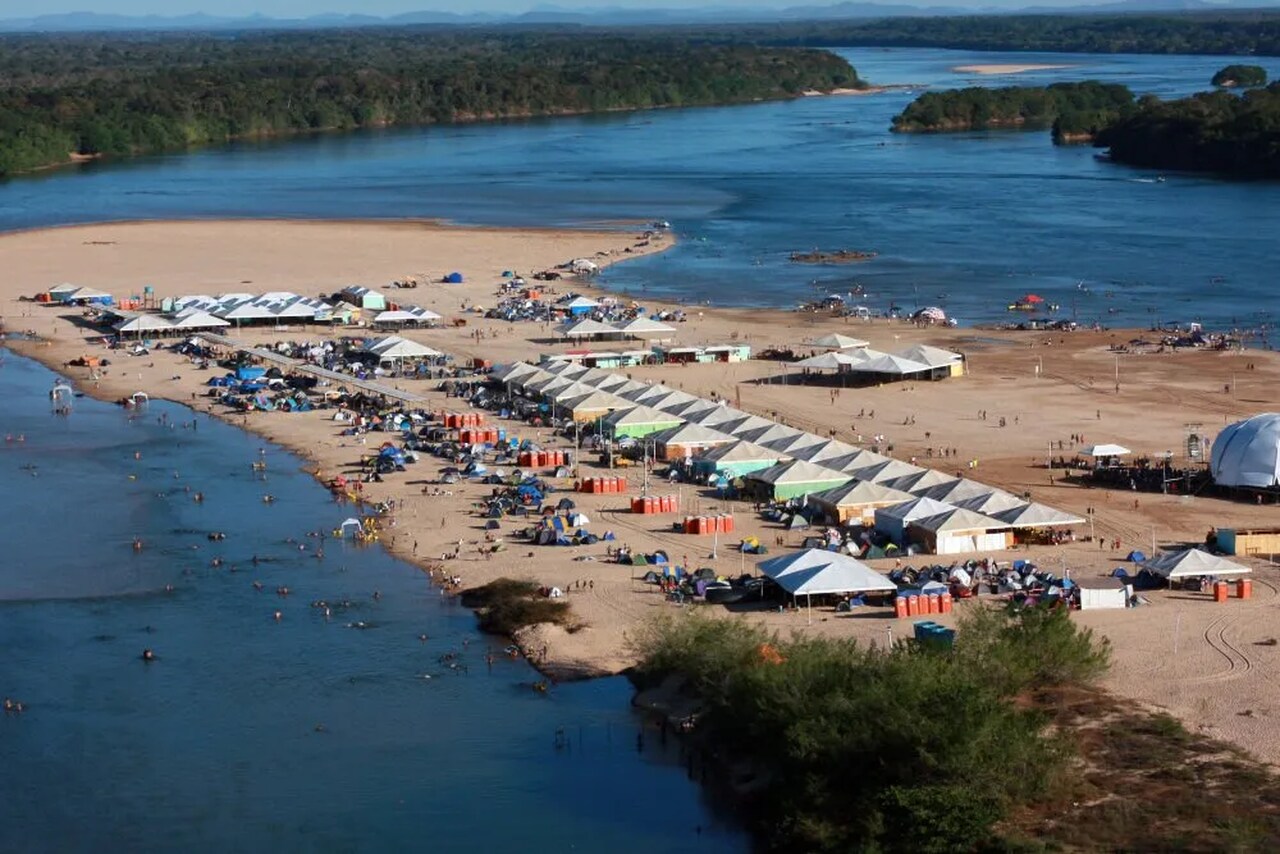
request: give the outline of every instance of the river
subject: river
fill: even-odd
[[[1032,290],[1082,321],[1141,326],[1158,320],[1257,325],[1276,313],[1270,283],[1274,237],[1280,234],[1280,184],[1223,180],[1202,174],[1164,176],[1098,161],[1089,147],[1053,147],[1045,132],[1002,131],[944,135],[893,135],[889,122],[916,94],[894,90],[880,95],[802,99],[790,102],[319,136],[272,144],[242,144],[59,171],[0,184],[0,229],[115,219],[193,217],[437,217],[465,223],[571,225],[659,218],[670,220],[683,240],[676,250],[608,271],[607,284],[630,291],[726,305],[792,306],[825,291],[846,292],[860,283],[872,308],[940,304],[963,323],[1006,319],[1008,303]],[[1008,54],[916,49],[840,50],[870,82],[951,86],[1030,84],[1093,78],[1124,83],[1139,91],[1174,97],[1202,90],[1227,57]],[[789,262],[790,252],[818,247],[873,250],[880,256],[858,266],[817,268]],[[1041,63],[1068,67],[1009,76],[960,74],[953,67],[985,63]],[[1280,75],[1280,59],[1258,58],[1273,77]]]
[[[51,415],[47,393],[54,375],[32,362],[9,355],[0,364],[6,440],[0,447],[0,510],[5,538],[0,577],[0,694],[25,702],[23,714],[0,713],[0,851],[223,851],[743,851],[749,846],[741,831],[709,809],[672,743],[664,749],[655,731],[639,742],[642,720],[630,709],[631,685],[622,677],[559,685],[545,695],[533,692],[534,669],[503,654],[501,641],[478,634],[473,614],[437,592],[418,569],[389,557],[382,549],[325,541],[321,560],[311,531],[330,531],[351,513],[301,469],[303,460],[226,424],[169,403],[153,402],[136,418],[115,406],[80,397],[70,417]],[[452,652],[466,672],[440,662]],[[330,619],[311,602],[333,602]],[[140,660],[147,647],[158,660]]]

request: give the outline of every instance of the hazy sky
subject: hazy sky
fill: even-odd
[[[333,12],[388,15],[411,11],[432,10],[459,12],[522,12],[536,5],[551,5],[566,8],[582,7],[645,6],[664,8],[694,8],[701,5],[781,7],[803,5],[828,5],[835,0],[707,0],[701,3],[690,0],[38,0],[0,0],[0,18],[23,18],[37,15],[84,11],[133,15],[156,14],[167,16],[203,12],[223,17],[255,14],[293,18]],[[1036,0],[905,0],[913,5],[1025,6]],[[879,0],[890,4],[902,0]]]

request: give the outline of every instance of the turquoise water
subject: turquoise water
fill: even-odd
[[[622,677],[556,686],[547,697],[533,692],[534,670],[501,654],[500,642],[476,633],[473,615],[432,589],[421,572],[374,549],[327,543],[321,560],[307,531],[330,530],[350,513],[300,469],[302,460],[231,427],[162,402],[133,419],[117,407],[79,398],[70,418],[50,415],[47,394],[53,375],[31,362],[8,355],[0,368],[0,392],[7,404],[0,430],[16,439],[0,446],[0,517],[6,520],[0,587],[0,694],[26,702],[24,714],[0,714],[0,851],[380,851],[417,850],[742,851],[746,837],[711,813],[673,746],[664,752],[653,732],[638,746],[641,723],[628,707],[632,689]],[[327,620],[311,602],[351,601]],[[268,467],[264,484],[250,468],[262,447]],[[464,674],[439,663],[451,651],[468,667]],[[157,662],[140,661],[142,649],[154,649]],[[483,660],[490,649],[499,652],[491,670]],[[228,534],[220,543],[206,539],[210,530]]]
[[[793,305],[820,292],[863,284],[873,308],[942,304],[965,323],[1004,318],[1009,301],[1034,290],[1082,321],[1137,325],[1170,320],[1253,325],[1272,319],[1277,307],[1270,284],[1275,240],[1280,234],[1280,184],[1226,181],[1203,175],[1157,175],[1097,161],[1088,147],[1054,148],[1045,132],[996,132],[937,136],[890,134],[889,122],[915,94],[897,91],[869,97],[814,98],[782,103],[325,136],[276,144],[231,146],[64,171],[0,184],[0,229],[108,219],[239,216],[354,217],[438,217],[483,224],[574,224],[669,218],[685,241],[672,252],[612,269],[606,279],[616,287],[694,301],[744,305]],[[1091,77],[1125,83],[1137,91],[1177,96],[1204,89],[1224,57],[1110,56],[859,49],[840,51],[872,82],[944,86],[1031,84]],[[816,247],[878,250],[880,258],[852,268],[817,268],[789,263],[790,252]],[[1069,64],[1072,68],[1005,77],[954,74],[953,66],[1003,62]],[[1280,60],[1260,58],[1272,76],[1280,75]]]

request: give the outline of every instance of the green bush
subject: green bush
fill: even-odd
[[[642,678],[656,679],[679,673],[703,704],[697,732],[719,754],[752,764],[769,783],[750,812],[770,846],[803,851],[895,850],[946,851],[971,848],[991,840],[993,827],[1012,807],[1045,794],[1066,761],[1066,746],[1044,734],[1044,717],[1012,699],[1030,687],[1094,679],[1106,667],[1107,651],[1060,611],[1040,609],[1012,612],[978,610],[963,623],[954,652],[929,650],[904,642],[889,650],[863,646],[851,640],[799,637],[784,641],[753,624],[688,615],[652,623],[635,638]]]
[[[465,606],[477,609],[479,626],[484,631],[508,636],[525,627],[546,623],[568,626],[572,621],[569,605],[562,600],[546,598],[540,592],[540,587],[536,581],[501,578],[487,584],[463,592],[462,601]]]

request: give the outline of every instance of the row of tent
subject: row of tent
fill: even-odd
[[[564,337],[585,340],[608,338],[639,338],[670,337],[676,333],[676,328],[668,324],[645,317],[637,317],[628,321],[616,323],[609,323],[589,318],[584,318],[564,324],[556,330]]]
[[[972,550],[997,547],[998,532],[1021,528],[1042,528],[1080,524],[1084,520],[978,482],[902,461],[834,439],[822,437],[660,384],[641,383],[611,372],[564,363],[517,363],[498,369],[493,376],[511,390],[541,399],[579,421],[598,420],[602,434],[617,439],[629,436],[653,441],[658,457],[686,460],[693,473],[709,477],[743,478],[751,495],[770,500],[806,499],[826,511],[834,521],[884,524],[894,539],[903,543],[912,525],[926,533],[931,546],[938,549],[937,535],[942,534],[950,547]]]
[[[828,336],[838,348],[792,363],[791,367],[813,370],[834,370],[840,372],[881,375],[900,378],[924,375],[955,375],[963,372],[963,355],[925,344],[917,344],[897,352],[889,353],[873,349],[855,339],[847,339],[847,343],[839,341],[844,336]]]

